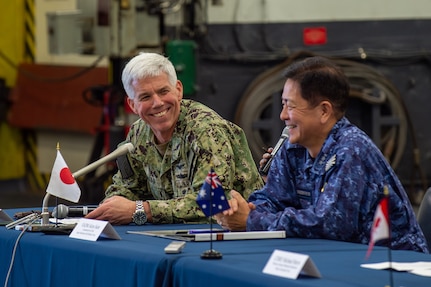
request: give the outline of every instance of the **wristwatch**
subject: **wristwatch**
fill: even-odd
[[[136,209],[132,217],[133,222],[138,225],[141,225],[146,223],[147,221],[147,217],[144,209],[143,202],[142,200],[137,200],[136,203]]]

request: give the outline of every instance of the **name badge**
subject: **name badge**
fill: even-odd
[[[311,197],[311,192],[302,190],[298,190],[296,191],[297,195],[299,195],[301,197]]]

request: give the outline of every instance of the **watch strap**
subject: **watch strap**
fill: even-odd
[[[145,211],[144,208],[143,201],[141,200],[136,200],[136,211],[142,210]]]
[[[132,217],[132,220],[135,224],[140,225],[144,224],[147,222],[147,218],[143,203],[143,201],[142,200],[138,200],[134,203],[136,204],[136,209]]]

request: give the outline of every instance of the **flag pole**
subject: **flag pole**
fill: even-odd
[[[392,260],[392,256],[391,249],[392,248],[388,247],[388,252],[389,268],[390,283],[389,287],[393,287],[394,286],[393,281],[393,277]],[[389,243],[390,245],[390,240]]]
[[[49,216],[48,204],[50,197],[50,193],[46,192],[46,193],[43,199],[42,205],[41,216],[42,218],[41,225],[45,226],[49,225],[49,220],[50,214]],[[57,153],[60,149],[60,145],[59,142],[57,142],[56,147]],[[57,201],[56,202],[57,204]]]
[[[222,257],[222,253],[213,249],[213,225],[211,216],[209,217],[210,221],[210,234],[209,232],[210,238],[210,249],[205,251],[201,254],[201,258],[204,259],[221,259]],[[212,215],[212,194],[211,192],[210,199],[210,212]]]
[[[201,258],[204,259],[221,259],[222,257],[222,253],[213,249],[213,226],[212,219],[213,209],[212,211],[213,205],[213,195],[214,191],[211,187],[210,198],[210,214],[209,218],[210,222],[210,234],[209,232],[210,238],[210,249],[205,251],[201,254]],[[213,178],[211,175],[211,186],[212,184]]]
[[[55,200],[55,206],[58,206],[58,198],[56,195]],[[59,151],[60,149],[60,145],[58,141],[57,143],[56,150]],[[56,217],[55,223],[55,227],[58,227],[58,218]]]
[[[212,216],[209,217],[210,225],[210,249],[212,252],[213,248],[213,240],[212,236],[213,230],[213,223]],[[211,192],[210,201],[210,214],[212,214],[212,203],[213,205],[212,199],[213,197]]]
[[[392,261],[391,242],[391,232],[390,217],[390,213],[388,212],[388,225],[389,229],[388,234],[389,234],[388,249],[389,271],[390,281],[389,280],[390,284],[389,287],[393,287],[394,286],[393,281],[393,276]],[[387,197],[387,203],[388,211],[390,210],[389,192],[387,184],[386,186],[385,184],[383,192],[385,197]]]

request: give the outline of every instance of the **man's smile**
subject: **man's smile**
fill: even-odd
[[[168,111],[170,109],[167,109],[160,112],[156,113],[153,114],[154,117],[161,117],[165,115]]]

